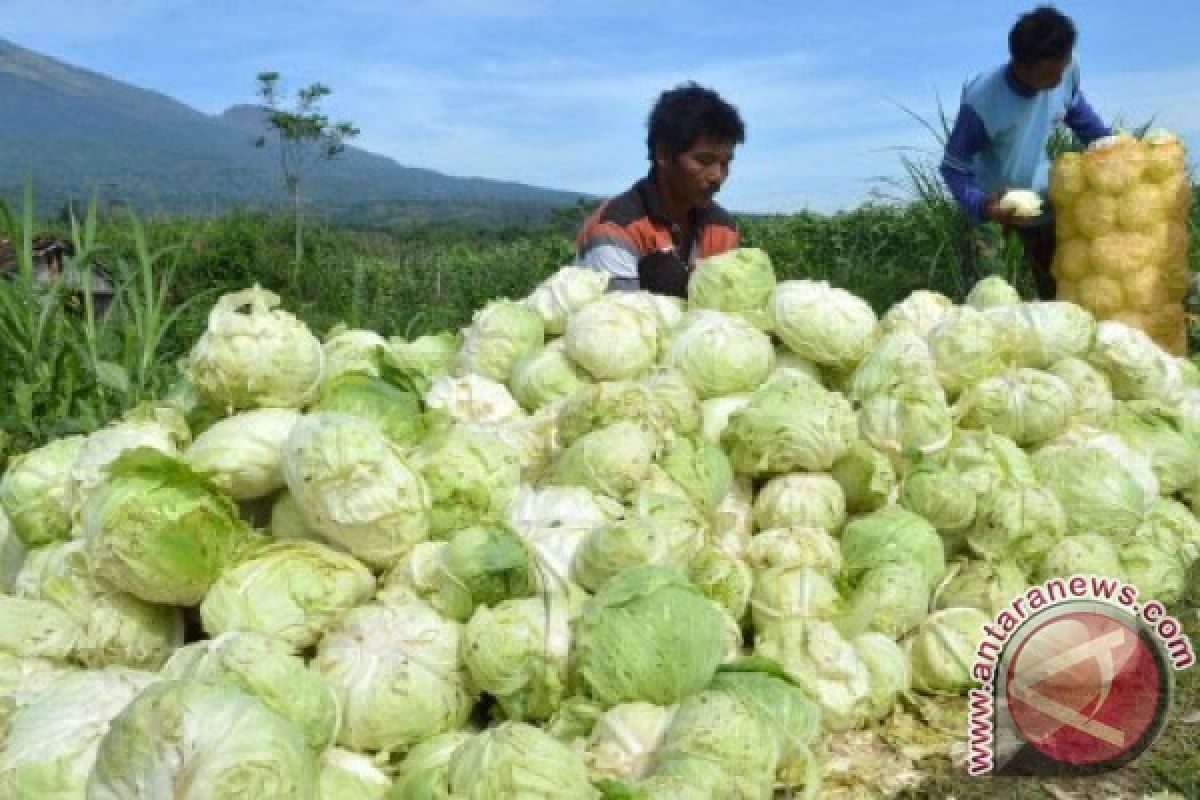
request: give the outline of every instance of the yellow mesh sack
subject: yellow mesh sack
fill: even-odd
[[[1053,269],[1058,285],[1058,299],[1082,305],[1100,319],[1118,320],[1143,330],[1163,348],[1178,355],[1186,355],[1186,315],[1181,304],[1189,289],[1188,222],[1192,190],[1186,170],[1186,151],[1181,141],[1168,131],[1155,130],[1140,138],[1124,133],[1096,142],[1086,152],[1065,154],[1056,159],[1050,174],[1050,195],[1055,208],[1057,246]]]

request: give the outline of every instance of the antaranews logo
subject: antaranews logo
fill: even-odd
[[[972,673],[981,686],[969,691],[969,774],[1060,776],[1096,774],[1120,768],[1144,752],[1161,732],[1170,711],[1175,671],[1192,667],[1195,653],[1181,626],[1158,601],[1139,603],[1137,588],[1113,578],[1098,576],[1074,576],[1051,580],[1025,590],[985,626]]]

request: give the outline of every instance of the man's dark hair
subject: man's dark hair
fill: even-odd
[[[737,110],[714,91],[700,86],[692,81],[665,92],[660,95],[648,118],[648,158],[653,162],[658,146],[663,146],[672,157],[687,151],[700,137],[707,137],[720,142],[743,143],[745,136],[744,124]]]
[[[1020,16],[1009,34],[1009,49],[1012,60],[1024,64],[1032,64],[1045,60],[1057,60],[1066,57],[1074,47],[1077,35],[1075,27],[1070,18],[1051,6],[1042,6]]]

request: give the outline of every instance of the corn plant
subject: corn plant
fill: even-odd
[[[34,226],[32,185],[27,185],[19,214],[0,201],[0,220],[16,251],[17,271],[7,280],[0,280],[0,378],[12,400],[0,413],[0,429],[6,430],[10,449],[24,448],[64,434],[91,431],[133,406],[153,399],[163,391],[175,370],[161,358],[165,338],[174,323],[193,304],[207,299],[203,292],[177,304],[171,298],[173,267],[168,261],[176,247],[149,251],[142,223],[131,214],[129,225],[133,246],[133,258],[117,253],[98,241],[96,204],[93,198],[82,221],[71,214],[70,231],[74,250],[59,276],[37,275],[32,248]],[[95,291],[101,259],[110,257],[114,295],[110,308],[97,309]]]

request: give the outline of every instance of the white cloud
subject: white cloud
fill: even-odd
[[[457,174],[478,174],[602,194],[618,191],[644,171],[644,119],[659,92],[688,78],[714,87],[739,108],[748,126],[748,142],[739,155],[728,191],[729,202],[775,211],[781,203],[827,205],[828,191],[784,187],[813,186],[813,177],[838,177],[852,187],[841,191],[847,198],[865,191],[843,166],[813,168],[817,164],[856,165],[864,160],[862,153],[847,156],[845,148],[899,144],[896,138],[856,136],[863,121],[885,122],[890,112],[857,81],[824,76],[803,52],[787,52],[708,62],[693,69],[660,67],[627,75],[614,75],[612,67],[562,55],[550,60],[516,59],[484,64],[472,72],[456,75],[410,66],[378,65],[360,70],[356,83],[341,90],[355,107],[370,109],[356,120],[366,133],[359,143],[407,163],[417,163]]]

